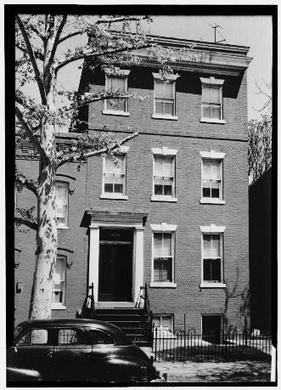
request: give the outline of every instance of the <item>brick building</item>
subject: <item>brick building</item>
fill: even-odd
[[[91,104],[81,115],[90,123],[88,131],[101,131],[105,125],[120,139],[128,135],[132,126],[140,134],[121,147],[117,165],[110,157],[90,157],[77,169],[77,164],[71,163],[60,168],[57,175],[58,217],[58,254],[54,290],[53,317],[73,317],[84,301],[88,285],[94,284],[95,309],[133,308],[139,296],[141,286],[147,285],[147,291],[155,325],[167,327],[172,330],[183,326],[185,313],[186,328],[194,328],[197,332],[216,331],[230,325],[242,329],[249,314],[248,297],[249,279],[248,234],[247,119],[247,80],[246,71],[251,59],[247,55],[248,47],[156,37],[158,43],[177,50],[194,43],[193,51],[183,55],[181,59],[170,64],[175,72],[166,80],[162,80],[157,61],[144,51],[140,53],[141,63],[130,68],[121,68],[117,76],[107,71],[97,71],[91,76],[84,67],[81,77],[80,90],[88,87],[92,90],[117,88],[146,98],[142,100],[135,98]],[[35,234],[31,231],[16,231],[15,309],[16,322],[26,319],[27,315],[34,268]],[[39,164],[27,148],[18,152],[18,167],[36,178]],[[35,204],[33,196],[24,191],[17,195],[17,207]],[[69,143],[76,133],[57,135],[58,143]]]

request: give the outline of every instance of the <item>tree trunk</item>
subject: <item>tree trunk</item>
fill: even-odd
[[[39,181],[38,210],[38,228],[36,240],[37,240],[36,262],[30,306],[29,318],[50,318],[51,314],[53,279],[53,273],[56,260],[57,244],[56,208],[55,175],[52,163],[41,162]]]

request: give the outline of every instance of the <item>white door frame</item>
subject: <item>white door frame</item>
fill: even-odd
[[[135,304],[137,300],[141,286],[143,286],[144,262],[144,228],[141,223],[123,224],[122,223],[102,222],[91,222],[89,226],[89,262],[88,285],[94,284],[94,295],[95,303],[105,306],[116,306],[124,304],[124,302],[98,302],[99,280],[99,268],[100,234],[100,227],[121,228],[132,228],[134,229],[132,269],[132,300],[131,305]]]

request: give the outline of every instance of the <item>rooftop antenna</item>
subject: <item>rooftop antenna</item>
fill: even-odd
[[[218,41],[217,38],[217,29],[220,28],[222,29],[223,28],[219,25],[215,23],[215,24],[209,26],[214,30],[214,43],[220,43],[225,42],[225,39],[221,40]]]

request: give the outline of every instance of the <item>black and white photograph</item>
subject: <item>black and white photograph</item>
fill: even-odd
[[[4,5],[5,97],[6,276],[6,326],[4,387],[107,387],[223,386],[277,386],[277,37],[277,5],[236,5],[108,4],[8,4]]]

